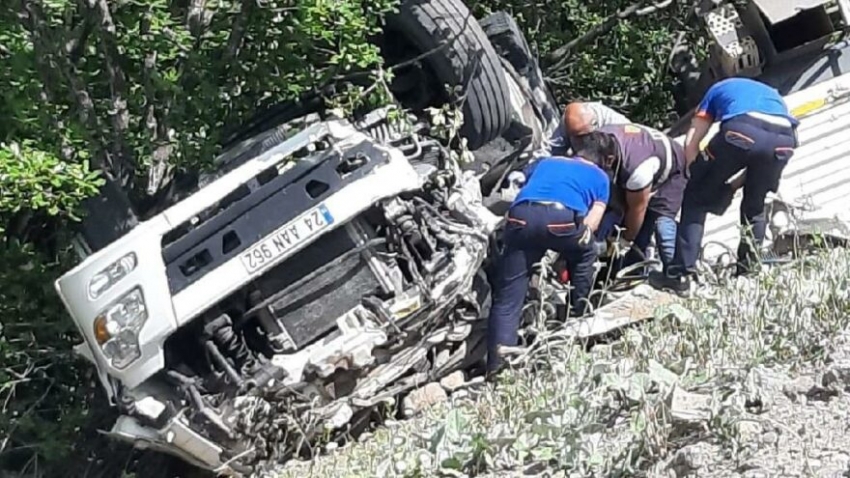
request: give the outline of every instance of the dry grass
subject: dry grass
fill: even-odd
[[[532,351],[494,385],[480,385],[452,396],[450,402],[432,409],[416,419],[388,424],[369,437],[306,463],[290,463],[279,477],[336,476],[360,477],[419,476],[512,476],[541,473],[545,476],[660,476],[672,467],[676,450],[696,441],[710,443],[732,461],[742,459],[741,420],[764,402],[756,371],[779,367],[792,372],[797,367],[822,364],[839,344],[850,319],[850,252],[832,249],[785,267],[771,269],[757,279],[740,279],[715,285],[695,298],[658,307],[653,321],[627,331],[619,341],[589,349],[554,333],[540,338]],[[671,417],[667,399],[673,386],[713,396],[711,418],[698,426],[683,426]]]

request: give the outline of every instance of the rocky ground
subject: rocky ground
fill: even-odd
[[[456,476],[592,476],[705,477],[850,476],[850,253],[834,249],[789,266],[771,269],[758,278],[720,281],[689,299],[658,306],[654,320],[625,331],[621,337],[607,344],[579,344],[556,331],[541,338],[493,385],[456,376],[418,392],[402,406],[419,415],[407,420],[388,420],[383,427],[346,445],[330,444],[312,461],[291,462],[276,475],[281,478],[317,476],[381,477]]]

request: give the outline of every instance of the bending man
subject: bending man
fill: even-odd
[[[798,122],[790,113],[783,99],[776,90],[760,82],[744,78],[730,78],[717,83],[708,90],[698,107],[685,141],[685,151],[691,177],[685,192],[674,260],[665,273],[654,278],[654,285],[682,292],[687,291],[700,254],[707,212],[721,215],[728,207],[735,189],[743,187],[744,193],[741,208],[741,222],[751,233],[755,243],[760,246],[766,233],[765,199],[768,192],[775,192],[778,188],[782,172],[797,146],[796,129]],[[737,253],[739,274],[749,272],[757,257],[748,237],[742,236]],[[699,146],[714,121],[720,121],[719,131],[711,140],[700,160]],[[728,180],[741,170],[745,170],[743,179],[729,185]]]
[[[612,231],[614,224],[622,223],[625,229],[620,239],[620,250],[630,252],[626,257],[626,265],[642,261],[654,233],[662,264],[666,265],[673,261],[677,228],[675,220],[681,206],[687,179],[685,175],[685,156],[683,148],[667,135],[650,127],[635,124],[604,126],[593,133],[577,138],[581,144],[602,142],[607,135],[613,136],[615,151],[608,155],[616,158],[615,163],[607,167],[615,172],[613,179],[615,188],[611,196],[622,194],[622,198],[611,203],[622,203],[622,211],[609,207],[598,238],[604,240]]]
[[[504,234],[504,250],[498,259],[494,280],[493,302],[489,319],[488,342],[488,370],[493,371],[501,365],[498,349],[500,345],[516,346],[522,309],[527,293],[531,267],[540,261],[547,250],[554,250],[567,260],[573,290],[570,295],[571,315],[583,315],[593,279],[593,265],[596,255],[593,243],[593,233],[598,226],[609,198],[609,179],[606,173],[593,162],[599,161],[601,148],[612,149],[611,138],[608,143],[601,142],[597,147],[591,146],[578,152],[578,157],[566,158],[562,157],[542,158],[531,166],[527,172],[528,179],[508,211]]]
[[[617,124],[627,124],[631,122],[625,116],[610,108],[598,102],[572,102],[565,107],[564,114],[561,122],[549,141],[545,154],[553,156],[567,156],[570,149],[573,138],[595,131],[598,127]]]

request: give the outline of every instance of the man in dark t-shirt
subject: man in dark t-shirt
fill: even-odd
[[[686,183],[684,151],[681,146],[665,134],[652,128],[636,124],[604,126],[592,133],[578,137],[582,144],[603,142],[606,136],[614,137],[616,147],[616,163],[614,169],[612,196],[622,194],[621,203],[621,208],[609,207],[598,237],[601,241],[609,236],[615,223],[626,227],[620,238],[620,250],[627,251],[625,265],[640,261],[646,254],[650,242],[654,233],[662,264],[668,265],[672,260],[675,252],[676,229],[676,217],[680,208]]]

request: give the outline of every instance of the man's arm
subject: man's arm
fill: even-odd
[[[587,186],[591,194],[592,203],[584,220],[584,223],[594,234],[598,229],[610,198],[610,182],[606,173],[601,169],[596,166],[591,166],[597,174],[588,176],[590,180]]]
[[[651,196],[651,188],[653,180],[662,166],[661,158],[652,156],[643,161],[630,176],[624,185],[625,193],[625,212],[624,223],[626,230],[623,235],[623,239],[633,241],[637,235],[643,223]]]
[[[700,143],[706,135],[712,124],[711,118],[705,114],[700,116],[695,116],[687,133],[684,146],[686,161],[686,168],[689,168],[691,164],[695,161],[699,154],[700,150]]]
[[[700,143],[707,133],[716,116],[715,99],[719,88],[718,84],[714,84],[707,91],[697,107],[695,114],[690,127],[687,133],[684,146],[686,162],[686,171],[699,155],[700,149]]]
[[[594,202],[584,220],[584,224],[593,232],[595,233],[598,229],[600,225],[601,221],[606,209],[606,204],[603,202],[596,201],[598,202]]]
[[[626,229],[623,234],[623,238],[629,241],[634,241],[642,225],[649,205],[651,188],[647,187],[642,190],[636,191],[627,190],[625,194],[626,198],[626,211],[624,219],[624,224]]]

